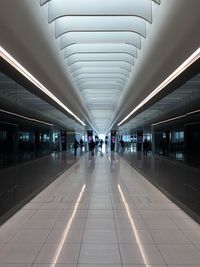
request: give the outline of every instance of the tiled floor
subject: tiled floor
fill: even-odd
[[[96,157],[86,155],[36,197],[16,214],[0,227],[0,267],[95,267],[187,267],[200,267],[200,226],[152,185],[126,162],[115,154],[109,155],[101,154]]]

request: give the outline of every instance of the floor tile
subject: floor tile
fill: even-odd
[[[150,230],[151,235],[155,242],[155,243],[160,244],[188,244],[192,242],[186,237],[182,231],[178,230],[172,230],[170,229],[166,230],[162,229],[164,230]]]
[[[72,215],[72,213],[69,218],[62,217],[57,219],[56,224],[55,222],[54,228],[63,229],[65,229],[70,220],[70,219]],[[71,227],[76,228],[83,228],[81,229],[85,228],[86,218],[76,218],[76,217],[72,220]]]
[[[20,229],[20,230],[14,237],[9,240],[9,244],[10,243],[16,244],[15,243],[21,244],[25,243],[30,244],[41,244],[45,242],[50,231],[48,228],[48,230],[44,229]]]
[[[86,224],[86,228],[99,229],[115,229],[115,226],[114,219],[110,218],[88,218]]]
[[[184,234],[192,243],[196,243],[200,244],[200,229],[198,230],[184,230]]]
[[[122,257],[122,263],[125,264],[157,264],[157,265],[161,264],[165,264],[165,263],[159,251],[155,245],[143,244],[140,245],[140,246],[137,244],[120,244],[120,248]]]
[[[19,232],[20,229],[13,227],[7,227],[6,225],[2,225],[4,226],[1,226],[0,231],[0,241],[1,243],[5,243],[9,241],[11,238],[15,236],[17,232]]]
[[[80,245],[76,244],[70,244],[65,243],[61,244],[47,244],[43,246],[40,252],[35,261],[35,263],[44,263],[48,264],[53,263],[70,263],[74,264],[77,263],[80,247]]]
[[[2,263],[4,264],[0,264],[0,267],[32,267],[32,264],[8,264]]]
[[[74,228],[70,228],[67,234],[65,239],[63,241],[63,237],[65,233],[65,229],[60,229],[54,228],[49,235],[47,240],[46,241],[47,244],[53,243],[52,244],[64,242],[65,243],[81,243],[82,238],[83,234],[83,230],[81,227],[80,229]]]
[[[200,252],[195,246],[191,245],[161,245],[159,244],[158,246],[167,264],[192,264],[199,264],[200,262]]]
[[[152,264],[146,265],[148,264],[144,265],[143,264],[141,265],[142,264],[139,265],[135,264],[137,265],[133,264],[129,265],[125,264],[123,264],[123,267],[167,267],[167,265],[165,265],[161,264],[163,265],[158,264],[160,265],[155,264],[157,265]]]
[[[108,264],[78,264],[78,267],[96,267],[94,266],[99,267],[122,267],[122,265],[120,264],[110,264],[112,265]]]
[[[134,243],[138,243],[138,242],[146,244],[153,244],[155,243],[150,234],[147,230],[136,230],[135,233],[132,229],[132,231],[121,228],[119,230],[118,228],[118,233],[119,243],[121,244]]]
[[[113,210],[109,209],[92,210],[91,210],[89,208],[87,217],[90,218],[113,218],[114,214],[113,216]]]
[[[116,244],[118,243],[116,231],[115,229],[86,229],[84,233],[83,240],[82,242],[85,243],[97,243]]]
[[[36,264],[38,263],[34,264],[30,267],[76,267],[76,264],[65,264],[67,263],[61,264]]]
[[[40,245],[39,247],[38,244],[7,244],[0,252],[0,263],[14,263],[12,264],[21,263],[19,264],[28,263],[32,263],[36,257],[40,249]]]
[[[165,214],[163,211],[147,211],[141,210],[140,212],[143,219],[148,229],[178,229],[177,225],[169,218]]]
[[[79,263],[90,264],[121,264],[119,250],[118,245],[98,244],[83,244],[81,248],[80,258],[79,259]]]

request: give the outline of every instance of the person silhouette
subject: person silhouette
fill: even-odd
[[[79,144],[76,138],[75,137],[74,144],[74,155],[76,156],[77,155],[77,151]]]

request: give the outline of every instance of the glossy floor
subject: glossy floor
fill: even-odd
[[[200,266],[200,226],[167,198],[126,162],[115,154],[107,155],[101,153],[94,157],[87,154],[17,213],[0,227],[0,267],[73,267],[77,266],[84,267],[113,267],[129,266],[136,267],[195,267]]]

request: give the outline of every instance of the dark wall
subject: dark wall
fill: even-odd
[[[154,141],[153,154],[150,151],[146,156],[143,152],[129,153],[125,153],[124,157],[135,167],[154,184],[200,223],[200,112],[197,113],[188,115],[181,119],[160,124],[155,126],[152,133]],[[164,137],[166,142],[164,153],[161,147],[161,141]]]
[[[54,123],[54,125],[43,117],[42,112],[44,103],[44,108],[48,113],[48,109],[45,105],[46,103],[37,97],[30,94],[26,89],[21,87],[13,80],[0,72],[0,224],[4,221],[27,202],[65,170],[73,164],[78,158],[74,158],[70,151],[61,152],[61,126]],[[41,110],[37,110],[36,107],[41,107]]]

